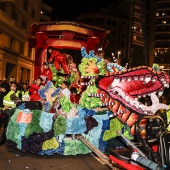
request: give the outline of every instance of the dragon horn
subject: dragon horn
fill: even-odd
[[[89,58],[89,56],[86,51],[85,47],[82,47],[81,49],[81,53],[82,57],[87,58]]]

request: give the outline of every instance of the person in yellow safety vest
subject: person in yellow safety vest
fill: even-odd
[[[7,95],[4,96],[3,100],[4,110],[3,112],[5,116],[3,123],[4,125],[4,131],[2,135],[2,138],[0,142],[0,145],[4,144],[6,140],[6,134],[5,132],[10,118],[13,114],[15,110],[14,110],[16,106],[17,101],[22,101],[19,98],[19,94],[21,93],[17,92],[17,84],[14,82],[10,82],[10,90],[7,94]]]
[[[18,101],[20,101],[19,97],[20,93],[18,92],[17,91],[17,84],[14,82],[12,82],[10,86],[10,90],[6,96],[4,96],[3,103],[5,111],[6,109],[10,109],[16,107],[17,100]]]
[[[22,101],[29,101],[30,100],[28,88],[26,83],[23,83],[22,86],[21,95],[22,93]]]

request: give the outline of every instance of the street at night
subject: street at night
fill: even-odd
[[[38,155],[38,156],[30,154],[31,153],[24,153],[18,150],[13,150],[9,148],[5,144],[0,146],[0,170],[22,170],[26,169],[31,170],[77,170],[107,170],[111,169],[97,160],[90,154],[84,155],[68,156],[64,156],[56,154],[55,154],[51,156],[42,156]]]
[[[0,0],[0,132],[0,170],[110,170],[170,170],[170,50],[170,0],[82,0]]]

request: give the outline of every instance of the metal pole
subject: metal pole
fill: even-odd
[[[148,157],[136,146],[135,145],[135,144],[126,138],[120,131],[116,131],[117,133],[118,134],[126,141],[128,145],[132,147],[132,148],[137,150],[141,156],[146,157]]]

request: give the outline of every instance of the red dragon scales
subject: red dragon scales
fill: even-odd
[[[160,96],[163,94],[164,89],[169,87],[169,78],[167,74],[161,71],[156,71],[149,67],[145,66],[141,66],[135,68],[117,72],[111,74],[107,76],[99,76],[96,80],[96,86],[99,88],[98,92],[98,96],[100,93],[100,98],[105,106],[107,106],[114,116],[116,116],[121,122],[126,124],[131,127],[131,133],[134,134],[134,127],[132,127],[138,118],[140,114],[153,115],[155,114],[157,110],[162,109],[168,109],[168,106],[164,104],[159,102],[157,95]],[[137,100],[141,97],[151,96],[152,106],[146,106]]]

